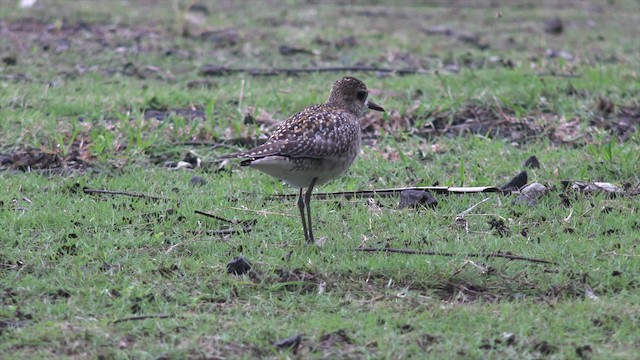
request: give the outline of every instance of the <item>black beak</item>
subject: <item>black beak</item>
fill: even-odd
[[[380,106],[370,101],[367,101],[367,105],[369,109],[375,110],[377,111],[384,112],[385,110]]]

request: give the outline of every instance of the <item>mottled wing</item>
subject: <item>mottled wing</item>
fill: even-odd
[[[341,154],[348,152],[350,147],[356,142],[360,132],[359,120],[352,114],[344,110],[325,104],[308,108],[292,116],[281,125],[266,143],[248,151],[234,155],[240,157],[260,158],[275,155],[293,157],[304,157],[317,158]]]

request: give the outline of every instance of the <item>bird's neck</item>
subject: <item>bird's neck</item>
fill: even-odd
[[[346,110],[358,117],[362,116],[364,112],[362,108],[356,104],[350,103],[346,103],[337,99],[330,98],[327,100],[326,105]]]

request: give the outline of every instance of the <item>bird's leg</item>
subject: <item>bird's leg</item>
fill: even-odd
[[[307,224],[308,222],[308,231],[309,235],[306,241],[310,241],[311,243],[315,243],[314,237],[313,235],[310,206],[311,195],[314,187],[317,180],[317,178],[314,178],[311,183],[305,195],[305,199],[306,209],[308,219]]]
[[[303,228],[305,239],[307,241],[309,241],[309,238],[305,216],[304,211],[305,213],[303,194],[303,188],[300,188],[299,190],[298,203],[298,207],[300,212]]]

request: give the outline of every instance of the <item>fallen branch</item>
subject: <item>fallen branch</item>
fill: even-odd
[[[232,145],[228,144],[226,140],[219,141],[192,141],[176,142],[171,145],[178,146],[201,146],[206,147],[212,149],[224,148],[233,150],[237,150],[237,146]],[[227,141],[230,143],[235,143],[232,141]]]
[[[154,315],[144,315],[134,316],[117,319],[111,322],[111,324],[121,323],[122,322],[133,321],[149,319],[153,318],[160,319],[175,317],[176,317],[176,315],[170,314],[158,314]]]
[[[252,228],[249,226],[244,226],[240,228],[235,228],[233,227],[225,229],[215,230],[206,230],[205,234],[209,235],[214,236],[212,235],[220,236],[231,235],[243,233],[247,233],[252,231]]]
[[[193,211],[197,214],[201,215],[221,221],[229,224],[236,225],[241,225],[242,227],[243,232],[247,232],[250,231],[252,225],[256,225],[257,221],[256,219],[244,220],[240,221],[236,220],[229,220],[203,211],[197,210]],[[223,230],[220,231],[227,231],[227,229]]]
[[[238,224],[238,222],[233,220],[228,220],[224,218],[202,211],[198,210],[194,210],[194,213],[201,215],[218,220],[226,223],[233,224]]]
[[[457,187],[435,186],[428,186],[424,187],[414,187],[394,188],[374,190],[348,191],[344,191],[324,193],[315,193],[311,196],[316,199],[326,199],[334,197],[343,197],[347,199],[356,198],[367,198],[375,196],[380,197],[385,197],[399,195],[402,191],[409,190],[428,191],[436,193],[447,194],[487,193],[502,192],[504,191],[492,186],[476,187]],[[277,194],[272,197],[279,198],[292,198],[297,197],[297,194]]]
[[[491,199],[488,197],[479,202],[479,203],[473,205],[467,209],[456,215],[456,219],[461,218],[465,218],[463,217],[472,211],[477,207],[483,203]]]
[[[269,69],[249,68],[231,68],[222,66],[210,65],[205,65],[200,73],[206,76],[222,76],[237,73],[247,73],[253,76],[272,76],[284,74],[289,75],[304,73],[348,72],[375,72],[401,75],[416,74],[430,74],[427,71],[419,69],[398,69],[375,67],[354,66],[352,67],[319,67],[297,68],[273,68]]]
[[[432,251],[424,251],[407,249],[387,248],[354,248],[353,251],[368,252],[384,252],[393,253],[410,254],[423,255],[446,256],[451,257],[463,255],[463,254],[452,253]],[[531,262],[557,265],[557,263],[541,259],[520,256],[496,252],[495,253],[481,254],[472,253],[464,254],[465,257],[491,257],[504,258],[512,260],[519,260]]]
[[[99,189],[95,189],[83,188],[83,192],[86,194],[97,194],[116,195],[120,195],[132,197],[152,199],[155,200],[169,200],[168,198],[159,196],[149,195],[144,194],[140,193],[123,191],[116,191]]]
[[[563,73],[558,73],[550,72],[548,73],[537,73],[536,75],[540,77],[552,77],[571,78],[579,78],[582,76],[577,74]]]

